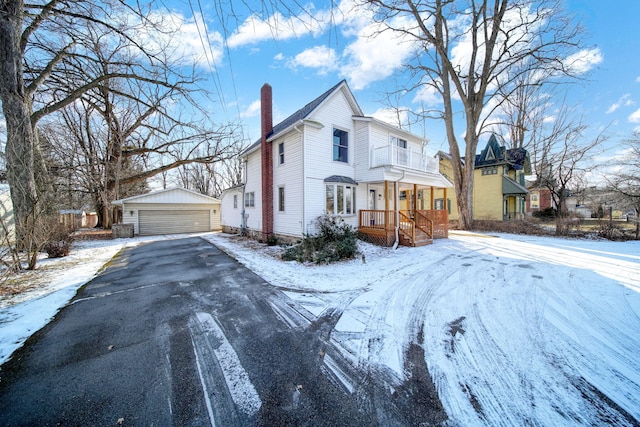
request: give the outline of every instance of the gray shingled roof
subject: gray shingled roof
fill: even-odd
[[[298,110],[281,122],[275,125],[272,130],[267,136],[267,138],[284,130],[301,120],[305,119],[309,115],[328,97],[341,85],[347,81],[344,79],[337,84],[303,107]],[[260,138],[241,153],[243,155],[251,151],[262,143]]]
[[[324,182],[329,183],[345,183],[355,185],[357,185],[357,182],[353,179],[349,177],[345,176],[334,175],[324,179]]]

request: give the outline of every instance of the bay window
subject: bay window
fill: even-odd
[[[351,215],[355,214],[355,187],[351,185],[337,184],[327,184],[325,192],[326,208],[326,213],[334,215]]]

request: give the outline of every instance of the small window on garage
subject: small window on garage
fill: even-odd
[[[238,207],[238,197],[239,196],[235,195],[233,197],[233,207],[236,208]]]

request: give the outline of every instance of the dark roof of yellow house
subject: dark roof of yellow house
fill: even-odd
[[[507,149],[499,144],[495,135],[493,133],[486,146],[479,155],[476,155],[475,164],[476,168],[494,166],[507,164],[516,170],[524,170],[525,173],[530,173],[531,169],[527,150],[523,148],[517,148]]]

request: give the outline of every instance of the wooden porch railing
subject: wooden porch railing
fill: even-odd
[[[403,234],[413,242],[416,236],[415,228],[415,224],[413,220],[405,213],[407,211],[399,211],[399,232]]]
[[[395,226],[395,212],[392,210],[359,210],[359,228],[366,228],[382,230],[394,230]]]
[[[448,212],[445,210],[422,210],[412,211],[404,210],[398,212],[399,222],[398,232],[415,243],[417,237],[422,237],[426,236],[429,239],[448,237]],[[359,230],[363,233],[380,239],[390,245],[394,239],[396,220],[396,212],[392,210],[359,210]]]
[[[421,211],[416,211],[415,213],[414,220],[417,228],[421,230],[432,240],[434,236],[433,231],[434,231],[433,220],[429,218]]]

